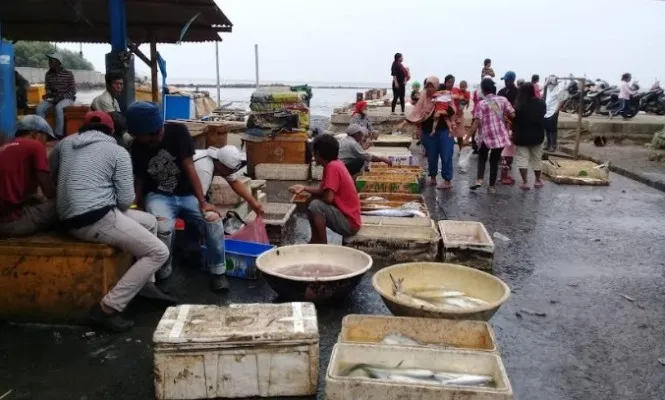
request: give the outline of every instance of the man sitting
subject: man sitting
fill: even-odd
[[[74,77],[72,72],[63,68],[61,58],[58,54],[47,55],[48,58],[49,68],[45,76],[45,87],[46,93],[43,97],[43,101],[36,107],[36,114],[42,117],[46,117],[46,113],[51,107],[55,107],[55,135],[59,138],[63,136],[64,132],[64,109],[72,105],[76,98],[76,90]]]
[[[392,166],[392,162],[386,157],[382,157],[370,154],[364,149],[362,144],[367,140],[369,132],[364,128],[356,124],[352,124],[346,129],[347,137],[343,138],[340,143],[339,154],[339,160],[343,162],[350,174],[354,176],[362,171],[366,163],[370,161],[375,162],[382,162]]]
[[[56,191],[49,173],[49,166],[47,158],[46,142],[55,139],[52,129],[44,119],[35,115],[28,115],[18,122],[14,139],[0,147],[0,238],[26,236],[45,230],[50,227],[56,218],[55,211],[55,199]],[[35,197],[38,186],[47,201],[43,202]]]
[[[312,235],[310,243],[327,244],[326,226],[343,237],[354,236],[361,227],[361,210],[359,197],[353,179],[344,164],[338,160],[339,148],[339,142],[332,135],[324,134],[315,138],[312,144],[313,155],[316,162],[324,167],[322,182],[319,187],[306,187],[302,185],[294,185],[289,190],[297,195],[305,191],[315,197],[309,204],[308,212]]]
[[[175,231],[175,220],[179,217],[196,226],[206,235],[206,243],[217,243],[224,239],[223,234],[205,223],[204,214],[217,211],[216,207],[206,202],[205,193],[192,160],[195,153],[193,140],[186,126],[178,123],[165,124],[157,106],[146,102],[135,102],[126,111],[128,131],[135,139],[132,145],[131,153],[134,170],[137,199],[137,204],[156,217],[158,222],[158,236],[171,250]],[[223,246],[208,247],[208,266],[211,272],[211,286],[214,291],[228,289],[228,283],[223,273],[225,269],[225,258]],[[237,167],[236,159],[217,158],[220,174],[227,176]],[[157,274],[157,279],[166,279],[172,272],[172,256],[167,261]],[[264,213],[260,203],[245,193],[250,206],[258,214]],[[242,190],[238,184],[235,190]]]
[[[91,109],[95,111],[101,111],[106,113],[117,112],[121,111],[117,98],[121,95],[124,85],[124,79],[122,74],[114,72],[105,74],[106,90],[98,96],[94,98],[91,104]]]
[[[161,292],[151,282],[155,273],[169,257],[169,250],[157,237],[157,221],[154,216],[141,211],[129,209],[135,199],[131,160],[127,150],[118,145],[113,136],[113,121],[107,113],[91,111],[86,114],[78,135],[72,135],[62,140],[53,150],[50,161],[58,183],[57,210],[61,227],[80,240],[112,245],[134,256],[136,261],[119,281],[89,313],[89,319],[92,324],[113,331],[124,331],[133,327],[133,322],[125,319],[120,315],[136,294],[169,305],[175,304],[175,300]]]

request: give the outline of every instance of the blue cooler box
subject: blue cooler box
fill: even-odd
[[[244,279],[251,279],[253,280],[258,278],[259,272],[256,266],[256,259],[263,253],[276,247],[277,246],[229,239],[225,239],[226,275],[229,276]],[[207,250],[206,246],[201,246],[202,265],[205,266],[206,262],[206,254]]]

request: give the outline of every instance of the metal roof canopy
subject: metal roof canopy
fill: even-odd
[[[1,0],[0,5],[0,22],[2,26],[2,35],[6,38],[12,40],[95,43],[109,43],[111,30],[107,0],[33,0],[11,1]],[[233,25],[213,0],[126,0],[127,32],[128,39],[135,43],[177,43],[182,29],[193,16],[200,13],[190,26],[182,41],[187,42],[221,41],[219,32],[231,32]]]

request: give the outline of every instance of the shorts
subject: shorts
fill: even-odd
[[[519,169],[526,169],[530,168],[535,171],[539,171],[542,169],[541,164],[542,160],[543,150],[542,144],[534,146],[517,146],[516,153],[516,164]]]
[[[308,207],[309,212],[323,215],[326,221],[326,226],[334,232],[344,237],[349,237],[355,235],[356,232],[352,229],[351,225],[347,217],[336,207],[330,204],[328,204],[319,199],[313,199],[310,203]]]

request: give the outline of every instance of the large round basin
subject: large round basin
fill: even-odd
[[[373,262],[371,257],[366,253],[350,248],[334,245],[324,245],[308,244],[279,247],[266,252],[257,258],[256,265],[270,287],[282,297],[289,300],[318,302],[322,302],[346,296],[357,286],[366,271],[370,269]],[[315,266],[321,266],[322,274],[304,274],[299,277],[298,272],[311,272],[316,270]]]
[[[460,319],[488,321],[510,296],[510,288],[501,280],[487,273],[468,267],[455,264],[418,262],[393,265],[375,273],[372,282],[374,288],[380,295],[386,305],[394,315],[399,316],[451,319]],[[486,305],[462,309],[450,309],[427,304],[417,305],[401,296],[394,294],[392,276],[395,280],[404,279],[402,285],[407,288],[440,286],[450,290],[462,291],[468,295],[486,301]]]

